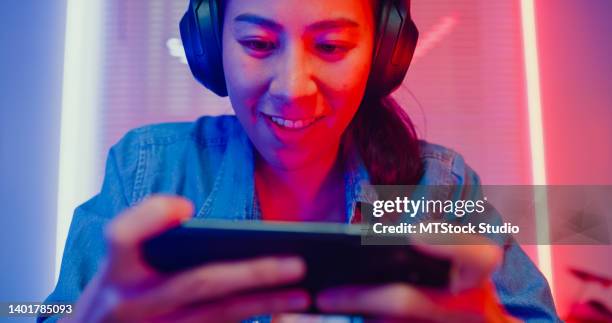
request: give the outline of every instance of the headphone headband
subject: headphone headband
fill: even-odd
[[[400,86],[406,74],[414,53],[418,37],[418,30],[411,18],[410,11],[410,0],[379,0],[381,6],[378,21],[377,35],[374,46],[372,65],[366,89],[366,96],[380,98],[388,95]],[[228,96],[223,69],[221,46],[221,38],[222,20],[219,0],[190,0],[189,7],[180,22],[180,31],[188,63],[194,77],[206,87],[221,97]]]

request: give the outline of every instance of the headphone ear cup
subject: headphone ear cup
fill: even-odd
[[[379,21],[372,65],[367,87],[366,94],[371,97],[384,97],[390,94],[401,85],[404,79],[411,62],[416,46],[418,38],[418,30],[411,18],[410,13],[410,0],[382,0],[381,5]]]
[[[216,0],[191,0],[187,10],[180,22],[180,33],[188,64],[193,75],[199,82],[219,96],[224,97],[228,95],[225,80],[222,61],[221,42],[219,28],[219,13]]]

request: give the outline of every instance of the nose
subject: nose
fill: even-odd
[[[275,72],[269,88],[270,95],[276,100],[283,104],[290,105],[310,105],[308,101],[316,98],[317,85],[314,79],[312,59],[305,49],[303,45],[298,42],[294,42],[287,45],[278,58],[277,64],[275,66]]]

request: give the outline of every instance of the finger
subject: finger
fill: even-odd
[[[306,269],[304,261],[298,257],[268,257],[244,261],[212,264],[198,267],[176,275],[140,297],[133,305],[134,308],[148,309],[148,315],[159,315],[170,312],[178,308],[195,302],[212,301],[232,294],[245,292],[252,289],[284,285],[296,282],[304,277]]]
[[[141,258],[140,243],[149,238],[178,225],[191,217],[193,210],[192,204],[187,200],[183,198],[167,196],[152,196],[141,203],[119,215],[105,227],[105,236],[109,249],[109,274],[115,278],[117,282],[133,281],[142,278],[143,273],[149,273],[149,269]]]
[[[109,313],[115,305],[112,300],[105,296],[108,294],[104,287],[103,275],[95,275],[87,285],[80,297],[75,305],[74,312],[70,315],[65,317],[65,320],[60,320],[60,322],[104,322]],[[102,269],[106,266],[105,260],[101,265]]]
[[[415,242],[414,247],[426,253],[439,257],[450,259],[452,263],[450,290],[456,293],[468,289],[477,287],[489,281],[491,273],[501,264],[503,254],[503,250],[498,246],[493,244],[485,237],[473,235],[466,235],[456,238],[453,244],[444,244],[444,245],[432,243],[431,239],[431,235],[415,235],[414,240]]]
[[[347,313],[356,313],[374,316],[403,318],[411,315],[418,317],[418,313],[431,313],[442,316],[444,312],[434,312],[435,306],[431,300],[426,297],[422,297],[415,289],[403,286],[405,285],[394,284],[385,286],[375,287],[346,287],[336,288],[324,291],[318,294],[315,300],[317,308],[324,312]]]
[[[317,306],[321,311],[333,313],[359,314],[387,319],[418,319],[436,322],[444,322],[455,321],[470,322],[476,320],[478,316],[474,311],[458,311],[442,305],[450,303],[434,293],[429,293],[404,284],[393,284],[379,287],[347,287],[331,289],[318,294],[315,300]]]
[[[117,216],[109,225],[109,234],[117,241],[125,245],[135,245],[146,239],[154,236],[180,224],[191,217],[193,213],[193,206],[190,201],[178,196],[172,196],[156,195],[146,199],[138,205]]]
[[[310,301],[308,293],[301,290],[282,291],[264,292],[245,295],[241,295],[228,298],[221,301],[197,306],[187,309],[176,315],[164,318],[164,321],[171,322],[189,323],[194,322],[237,322],[253,316],[286,312],[299,312],[304,311],[309,307]]]
[[[375,317],[371,318],[364,318],[364,323],[429,323],[433,322],[431,320],[415,318],[414,317],[404,318],[390,318]]]

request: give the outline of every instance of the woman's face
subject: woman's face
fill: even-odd
[[[226,7],[223,32],[223,63],[229,96],[236,115],[261,156],[273,166],[288,170],[298,169],[320,159],[336,155],[341,136],[356,112],[363,96],[371,63],[374,34],[373,0],[229,0]]]

